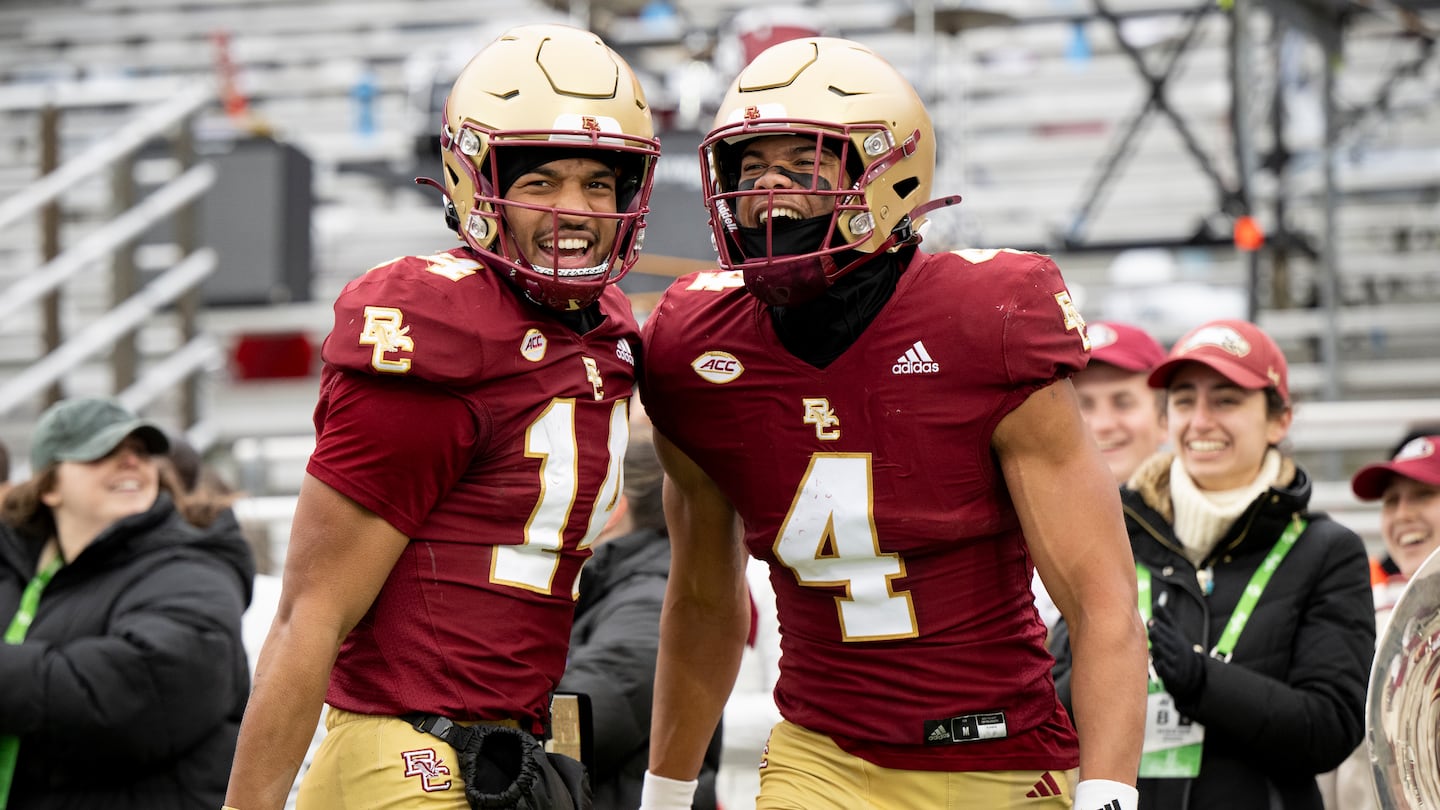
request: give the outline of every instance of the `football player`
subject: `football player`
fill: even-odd
[[[317,440],[295,512],[278,611],[259,661],[254,691],[243,724],[226,804],[240,810],[280,810],[325,702],[327,732],[300,786],[301,808],[468,807],[456,751],[438,737],[417,731],[401,714],[515,728],[540,736],[547,723],[551,692],[564,670],[578,571],[618,500],[639,342],[630,304],[614,284],[637,258],[658,149],[644,95],[630,67],[594,34],[564,26],[538,25],[513,28],[479,52],[458,76],[447,100],[441,137],[446,212],[463,245],[426,256],[404,257],[374,268],[345,287],[335,303],[315,417]]]
[[[662,624],[650,766],[641,808],[671,810],[687,807],[703,752],[731,688],[747,629],[744,550],[769,562],[783,641],[776,701],[784,720],[773,729],[761,763],[759,807],[817,810],[1039,807],[1133,810],[1145,704],[1145,642],[1136,607],[1136,578],[1113,481],[1082,421],[1069,376],[1086,363],[1086,329],[1054,264],[1046,256],[1007,250],[969,250],[933,255],[917,250],[925,213],[959,198],[929,199],[937,140],[916,91],[888,64],[860,44],[832,38],[804,38],[771,46],[738,75],[701,147],[703,186],[722,269],[681,278],[666,292],[646,322],[646,357],[641,386],[666,472],[673,560]],[[1029,582],[1038,566],[1079,637],[1078,735],[1056,697]],[[739,514],[744,547],[730,530]]]

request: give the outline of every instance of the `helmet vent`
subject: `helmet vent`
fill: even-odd
[[[831,85],[827,88],[829,92],[841,97],[847,97],[855,95],[860,95],[864,94],[864,91],[854,92],[853,93]]]
[[[894,188],[898,196],[902,199],[908,197],[919,185],[919,179],[914,177],[910,177],[898,181],[894,184]]]

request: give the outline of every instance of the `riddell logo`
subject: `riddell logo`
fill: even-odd
[[[721,384],[733,381],[743,373],[744,367],[736,357],[726,352],[720,351],[711,351],[703,354],[691,363],[692,367],[700,377],[712,383]]]
[[[898,358],[892,369],[892,374],[931,374],[940,372],[940,365],[931,357],[921,341],[916,341],[913,345],[905,354]]]

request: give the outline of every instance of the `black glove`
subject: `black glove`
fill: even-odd
[[[1197,697],[1205,683],[1205,655],[1195,650],[1193,645],[1175,625],[1172,617],[1165,610],[1157,609],[1149,626],[1149,634],[1153,664],[1167,691],[1178,701],[1189,701]]]

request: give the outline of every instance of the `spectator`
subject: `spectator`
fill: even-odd
[[[594,792],[594,810],[633,810],[638,807],[647,758],[660,614],[670,562],[670,550],[661,498],[662,475],[648,426],[635,425],[625,457],[623,496],[609,525],[596,541],[594,555],[583,570],[567,668],[557,690],[588,694],[592,708],[593,728],[591,775]],[[718,728],[703,765],[693,810],[716,810],[716,777],[720,754],[720,733]]]
[[[1166,438],[1163,400],[1164,394],[1148,387],[1149,372],[1165,360],[1165,349],[1150,335],[1140,328],[1116,322],[1097,322],[1086,326],[1092,347],[1089,363],[1072,377],[1083,416],[1118,486],[1124,483],[1143,461],[1160,449]]]
[[[1143,461],[1161,448],[1165,440],[1163,394],[1148,387],[1148,373],[1165,359],[1165,351],[1155,339],[1142,329],[1117,322],[1096,322],[1086,325],[1091,347],[1089,363],[1072,378],[1085,422],[1117,484],[1123,484]],[[1032,582],[1037,608],[1048,629],[1053,630],[1061,615],[1037,574]]]
[[[0,515],[0,618],[9,622],[4,645],[0,645],[0,777],[13,775],[8,809],[210,810],[220,805],[250,684],[241,632],[241,616],[250,598],[253,561],[232,514],[182,495],[158,463],[170,444],[162,430],[109,400],[82,398],[63,401],[44,412],[34,431],[30,462],[34,476],[9,492]],[[208,527],[190,522],[196,514],[216,517]]]
[[[1140,580],[1140,610],[1147,618],[1152,653],[1151,706],[1139,783],[1141,807],[1199,810],[1319,810],[1322,805],[1314,776],[1337,766],[1363,737],[1365,693],[1375,636],[1364,545],[1356,534],[1308,508],[1311,478],[1279,449],[1293,421],[1285,358],[1269,336],[1247,321],[1219,320],[1202,325],[1182,338],[1148,380],[1165,391],[1171,452],[1158,454],[1141,465],[1121,493]],[[1070,680],[1063,626],[1056,631],[1061,652],[1055,673],[1063,700]]]
[[[2,441],[0,441],[0,498],[3,498],[12,486],[10,479],[11,471],[10,456],[8,446]]]
[[[208,517],[202,516],[195,517],[207,524],[217,517],[219,512],[230,509],[240,496],[203,458],[199,452],[182,436],[170,437],[170,451],[158,460],[168,476],[173,474],[179,492],[186,495],[197,495],[193,502],[208,504],[217,514]]]
[[[1381,501],[1381,530],[1387,555],[1371,567],[1377,634],[1382,635],[1395,604],[1407,582],[1440,545],[1440,430],[1436,434],[1408,438],[1388,462],[1371,464],[1360,469],[1351,480],[1352,490],[1363,501]],[[1377,807],[1371,763],[1365,745],[1360,745],[1335,773],[1333,784],[1322,778],[1321,787],[1326,794],[1328,810],[1370,810]]]

